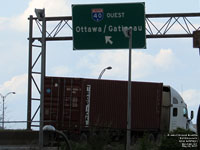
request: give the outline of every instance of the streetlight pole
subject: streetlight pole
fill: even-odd
[[[125,27],[124,29],[123,27],[123,32],[125,37],[128,38],[129,38],[129,59],[128,74],[128,93],[127,108],[127,136],[126,143],[127,141],[126,146],[126,150],[130,150],[131,138],[131,58],[132,52],[131,54],[132,50],[131,51],[132,47],[132,27]]]
[[[106,70],[111,70],[113,68],[110,66],[105,68],[101,71],[101,72],[98,78],[99,79],[101,79],[102,76]]]
[[[2,127],[4,130],[4,111],[5,107],[4,109],[4,103],[7,96],[11,94],[17,94],[14,92],[8,92],[4,97],[0,92],[0,95],[3,101],[3,105],[2,110],[3,108],[2,113]]]

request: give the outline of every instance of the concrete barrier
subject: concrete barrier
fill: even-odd
[[[34,145],[38,145],[39,133],[38,131],[19,130],[0,130],[0,143],[0,147],[2,147],[1,145],[27,145],[31,146]]]
[[[0,150],[39,150],[39,147],[37,146],[22,146],[24,145],[20,146],[19,145],[15,146],[11,146],[5,145],[7,146],[0,146]],[[60,150],[56,147],[44,147],[43,150]]]

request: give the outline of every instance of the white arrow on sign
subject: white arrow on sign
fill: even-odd
[[[112,39],[111,41],[112,36],[105,36],[105,43],[107,44],[108,43],[112,45],[113,43]]]

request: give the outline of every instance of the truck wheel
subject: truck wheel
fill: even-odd
[[[83,142],[87,142],[88,138],[86,134],[84,133],[82,133],[80,137],[80,141]]]
[[[148,136],[148,141],[152,143],[155,141],[155,138],[153,134],[151,132]]]
[[[161,145],[162,139],[162,134],[157,134],[156,139],[156,143],[157,145]]]
[[[131,139],[131,145],[134,145],[136,143],[137,139],[135,136],[132,136]]]

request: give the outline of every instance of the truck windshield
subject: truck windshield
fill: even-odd
[[[188,117],[187,108],[184,107],[183,110],[183,115],[184,117]]]

